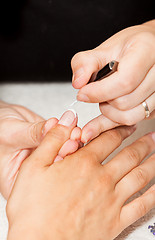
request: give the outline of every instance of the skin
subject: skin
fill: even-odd
[[[41,142],[49,130],[53,127],[58,123],[58,119],[52,118],[46,121],[41,117],[22,106],[10,104],[1,101],[0,104],[0,158],[0,191],[5,198],[8,199],[19,170],[22,163],[36,148]],[[74,128],[72,132],[71,137],[62,147],[59,153],[55,160],[57,161],[62,159],[69,154],[76,151],[81,145],[80,141],[81,135],[81,128],[76,127],[77,123],[77,116],[74,124]],[[74,113],[70,112],[71,116]]]
[[[125,29],[117,33],[97,47],[95,49],[78,53],[74,56],[71,62],[73,74],[73,79],[72,84],[74,88],[80,89],[76,98],[80,101],[98,103],[102,114],[88,123],[82,130],[82,141],[87,142],[97,136],[102,132],[120,125],[132,125],[137,123],[145,118],[145,113],[144,108],[141,104],[145,99],[151,113],[150,118],[155,118],[155,53],[155,20]],[[119,62],[118,69],[114,74],[100,81],[86,85],[93,73],[97,72],[112,60],[115,60]]]
[[[130,198],[135,193],[144,187],[155,175],[155,154],[150,157],[142,163],[142,160],[152,152],[155,148],[155,133],[151,133],[145,136],[126,148],[117,155],[109,162],[103,165],[101,164],[108,155],[121,144],[122,141],[132,133],[135,129],[134,127],[121,127],[105,132],[88,144],[74,153],[66,157],[61,161],[54,163],[54,160],[63,145],[70,137],[74,124],[75,119],[70,120],[70,126],[65,126],[64,119],[58,124],[48,132],[38,148],[23,162],[15,184],[7,205],[7,213],[9,224],[8,240],[20,239],[43,240],[53,239],[58,240],[112,240],[125,228],[148,212],[151,208],[155,206],[155,186],[153,186],[138,198],[126,204],[126,200]]]

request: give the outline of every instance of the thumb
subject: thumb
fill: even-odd
[[[109,62],[111,61],[110,56],[111,58],[110,54],[107,54],[107,50],[103,50],[99,45],[99,47],[92,50],[80,52],[74,55],[74,56],[71,61],[71,65],[73,74],[72,84],[74,88],[79,89],[81,88],[88,83],[93,74],[95,74],[101,69]]]
[[[11,135],[10,137],[10,141],[13,140],[13,142],[14,148],[18,149],[29,148],[34,148],[38,146],[42,139],[43,131],[46,121],[36,122],[31,123],[31,122],[18,121],[14,126],[14,130]]]
[[[5,142],[16,150],[18,150],[26,148],[36,148],[40,143],[47,132],[47,128],[51,128],[57,123],[57,119],[53,118],[47,121],[35,122],[28,122],[17,120],[11,120],[10,124],[11,123],[9,128],[4,131],[5,133],[6,138],[7,138]],[[8,131],[8,135],[7,133]]]

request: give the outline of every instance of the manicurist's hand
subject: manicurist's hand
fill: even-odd
[[[155,134],[149,134],[138,140],[118,154],[113,160],[104,165],[100,163],[116,148],[120,145],[122,141],[134,131],[134,127],[121,127],[105,132],[88,144],[71,155],[66,157],[61,161],[53,163],[60,150],[63,145],[70,137],[75,119],[72,115],[70,118],[70,125],[65,125],[66,121],[64,117],[61,122],[49,131],[39,146],[23,163],[17,178],[7,206],[7,213],[9,224],[8,240],[24,240],[28,239],[35,240],[74,240],[99,240],[97,239],[111,240],[115,238],[122,230],[142,216],[152,208],[155,204],[155,187],[150,188],[145,194],[126,205],[126,201],[135,193],[144,187],[155,175],[155,155],[154,155],[141,164],[142,160],[155,149]]]
[[[22,163],[40,143],[50,128],[54,127],[58,122],[57,118],[52,118],[46,121],[44,119],[28,109],[22,106],[9,104],[1,101],[0,104],[0,191],[5,198],[8,198],[12,188],[20,167]],[[81,131],[79,128],[75,127],[77,123],[77,117],[74,125],[74,129],[71,135],[71,139],[63,146],[60,152],[59,156],[56,157],[56,161],[63,159],[63,157],[77,150],[79,146],[79,140],[81,136]],[[71,115],[75,115],[71,112],[70,113]]]
[[[150,118],[155,117],[155,40],[155,20],[143,24],[131,27],[119,32],[101,44],[101,45],[94,49],[89,51],[81,52],[75,55],[72,60],[73,80],[73,87],[79,89],[80,89],[76,98],[81,101],[88,102],[99,103],[100,109],[102,114],[92,121],[87,124],[83,129],[82,134],[82,141],[87,142],[106,130],[113,128],[120,125],[133,125],[144,119],[148,113],[145,109],[149,108]],[[90,79],[92,74],[103,68],[106,64],[113,60],[119,61],[118,70],[110,76],[100,81],[86,85]],[[144,101],[147,106],[142,104]]]

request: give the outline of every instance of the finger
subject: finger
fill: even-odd
[[[154,154],[147,160],[142,164],[134,169],[124,177],[122,179],[116,186],[117,195],[118,194],[120,194],[121,198],[121,200],[123,203],[127,201],[131,196],[146,186],[155,176],[155,154]]]
[[[77,151],[78,148],[81,148],[81,129],[79,127],[75,127],[72,132],[69,140],[66,141],[60,150],[58,154],[58,155],[54,161],[55,162],[63,160],[66,156],[71,154]]]
[[[77,141],[69,139],[69,140],[66,141],[60,150],[58,154],[60,157],[64,158],[68,155],[72,154],[73,153],[78,149],[79,145]]]
[[[155,185],[153,185],[150,189],[146,191],[143,195],[136,199],[131,202],[123,207],[120,214],[120,222],[122,223],[122,227],[123,229],[130,225],[134,222],[136,221],[143,216],[152,209],[155,205]]]
[[[100,47],[99,47],[92,50],[80,52],[75,55],[74,56],[71,61],[71,63],[73,74],[72,83],[73,87],[79,89],[85,85],[89,81],[91,77],[94,72],[97,72],[102,68],[109,62],[111,61],[110,56],[110,54],[105,54],[106,51],[102,50],[104,51],[99,50]]]
[[[105,115],[105,116],[113,121],[117,122],[124,125],[131,125],[135,124],[140,121],[144,119],[145,117],[145,110],[143,106],[141,104],[137,106],[132,109],[126,111],[122,111],[115,108],[109,104],[107,103],[104,103],[100,104],[100,109],[103,115]],[[149,108],[150,114],[155,108],[155,93],[154,93],[144,102],[146,102]]]
[[[27,122],[10,118],[12,119],[7,119],[7,122],[6,119],[2,125],[1,123],[1,136],[0,136],[2,143],[9,147],[10,151],[13,147],[14,150],[17,150],[27,148],[33,148],[37,146],[41,141],[43,128],[45,124],[45,121],[32,123]]]
[[[104,161],[103,160],[119,146],[121,145],[122,141],[130,135],[135,131],[135,126],[131,127],[119,127],[115,129],[107,131],[108,132],[103,133],[98,137],[91,142],[86,145],[86,146],[79,150],[75,153],[77,158],[88,158],[94,159],[92,160],[100,163]]]
[[[118,71],[113,74],[110,76],[100,81],[94,82],[83,87],[82,87],[78,93],[77,98],[79,101],[99,103],[111,100],[127,94],[133,91],[143,80],[150,68],[154,63],[154,57],[152,51],[148,52],[148,48],[146,44],[143,43],[138,46],[138,42],[137,44],[130,44],[132,45],[119,60]],[[151,55],[146,63],[145,59],[147,59],[149,54]],[[113,59],[116,60],[118,59]],[[145,61],[145,66],[144,64]]]
[[[125,148],[103,167],[109,169],[110,172],[114,172],[115,174],[113,175],[115,183],[116,182],[118,182],[127,174],[133,169],[141,163],[143,159],[151,153],[155,148],[155,142],[154,135],[153,133],[149,133],[136,141],[127,147]]]
[[[103,132],[116,127],[120,125],[119,124],[115,122],[112,121],[101,114],[101,115],[95,118],[89,122],[83,127],[82,132],[81,141],[84,143],[86,143],[98,136]]]
[[[9,169],[7,169],[8,173],[7,171],[7,182],[6,179],[2,179],[5,180],[6,186],[4,183],[4,190],[2,190],[3,195],[6,200],[8,199],[10,195],[15,182],[17,176],[20,168],[24,160],[31,154],[31,150],[27,149],[23,149],[25,150],[18,151],[17,154],[18,155],[15,155],[13,159],[10,159],[13,161],[10,161]]]
[[[79,140],[80,142],[81,138],[81,128],[79,127],[75,127],[77,128],[74,128],[71,134],[71,137],[69,137],[73,140]]]
[[[88,83],[93,73],[96,73],[112,60],[116,60],[119,61],[120,57],[122,54],[122,49],[124,46],[124,38],[125,32],[123,35],[123,31],[120,32],[114,35],[107,40],[105,41],[97,47],[92,50],[80,52],[74,55],[72,59],[71,63],[73,74],[73,79],[72,83],[73,87],[79,89],[81,88]],[[132,35],[135,29],[131,29]]]
[[[44,166],[51,165],[54,161],[64,143],[70,138],[71,133],[73,129],[77,124],[77,116],[71,111],[66,111],[62,116],[60,120],[59,119],[59,124],[58,124],[47,133],[40,145],[32,155],[32,160],[34,159],[35,163],[37,158],[37,162],[36,164]]]
[[[50,131],[50,129],[56,126],[58,122],[58,119],[56,118],[51,118],[47,120],[43,128],[42,133],[42,138],[44,138],[46,134]]]
[[[21,149],[22,148],[34,148],[38,146],[41,142],[43,138],[47,132],[48,131],[57,124],[58,120],[55,118],[51,118],[53,119],[49,119],[46,123],[46,121],[35,123],[30,123],[26,122],[22,127],[22,131],[20,131],[16,132],[16,138],[15,143],[16,141],[16,146]]]
[[[109,102],[109,104],[120,110],[127,110],[133,108],[138,105],[146,99],[155,92],[155,77],[154,79],[155,73],[155,64],[150,70],[144,80],[134,91],[129,94],[123,96],[113,100]]]

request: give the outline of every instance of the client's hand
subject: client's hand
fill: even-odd
[[[144,187],[155,175],[155,157],[154,155],[141,164],[142,160],[155,148],[155,134],[148,134],[125,149],[120,153],[111,161],[103,166],[100,164],[111,152],[121,144],[122,140],[131,134],[134,129],[127,127],[115,129],[104,133],[81,149],[60,161],[53,164],[55,158],[58,154],[63,144],[69,139],[73,126],[74,119],[70,120],[70,126],[58,125],[50,130],[38,148],[23,162],[7,206],[7,214],[9,222],[9,227],[8,240],[20,239],[43,240],[74,240],[96,240],[100,239],[109,240],[117,236],[122,230],[142,216],[154,206],[155,202],[155,187],[150,188],[143,196],[125,205],[126,201],[135,193]],[[61,124],[66,121],[62,119]]]
[[[22,163],[39,144],[50,128],[54,127],[58,122],[57,118],[53,118],[46,121],[44,119],[28,109],[22,106],[9,104],[1,101],[0,104],[0,166],[0,191],[5,198],[8,199],[10,193],[19,169]],[[56,160],[58,160],[65,156],[70,152],[73,152],[77,150],[78,145],[76,140],[80,139],[81,135],[81,132],[79,128],[75,128],[72,135],[72,142],[71,140],[65,144],[61,150],[60,155]],[[77,118],[74,125],[74,128],[77,123]]]

